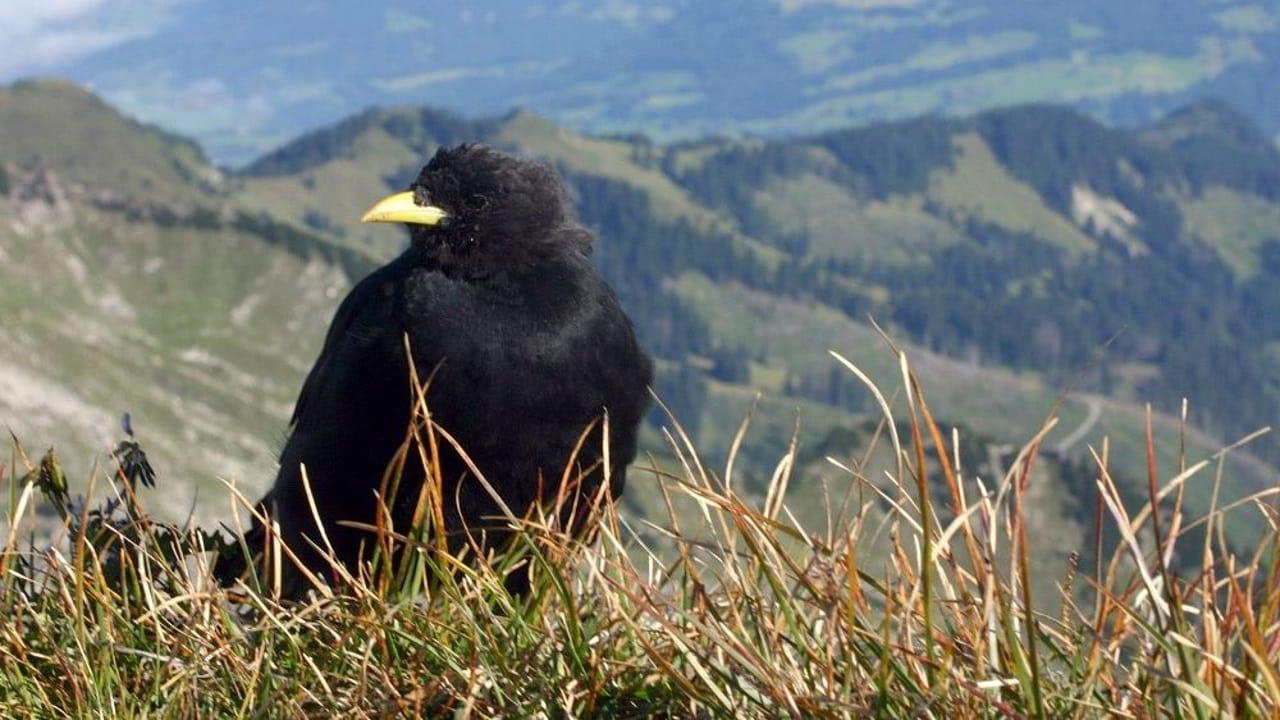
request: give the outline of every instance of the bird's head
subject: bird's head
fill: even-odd
[[[363,222],[404,223],[410,228],[412,246],[446,271],[479,278],[496,272],[529,269],[560,252],[590,252],[591,235],[579,226],[569,204],[567,192],[555,170],[543,163],[521,159],[475,143],[439,149],[408,189],[379,201],[362,217]]]

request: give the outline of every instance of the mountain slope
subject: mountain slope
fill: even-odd
[[[215,186],[221,174],[211,168],[197,144],[154,127],[143,125],[122,115],[95,96],[61,79],[20,82],[0,89],[0,129],[7,141],[0,146],[0,162],[19,166],[60,168],[67,180],[99,182],[111,177],[110,190],[121,194],[154,195],[156,202],[172,202],[178,197],[173,191],[180,187]]]
[[[1263,284],[1235,276],[1210,236],[1231,238],[1231,254],[1257,278],[1268,278],[1266,229],[1231,223],[1233,203],[1270,208],[1268,162],[1240,177],[1143,135],[1114,131],[1060,108],[1021,108],[959,121],[919,120],[779,142],[710,141],[661,147],[643,139],[581,136],[528,113],[471,121],[432,110],[396,108],[369,112],[285,146],[234,177],[219,178],[187,145],[104,111],[70,134],[133,149],[135,168],[190,168],[164,176],[139,176],[112,155],[41,153],[0,163],[7,180],[0,201],[0,298],[7,328],[0,349],[0,418],[32,442],[56,442],[67,458],[91,456],[114,437],[117,414],[127,410],[169,484],[219,493],[203,517],[226,517],[215,477],[235,475],[257,490],[266,483],[294,395],[336,303],[353,280],[404,243],[401,230],[357,225],[358,212],[388,188],[402,186],[439,141],[483,140],[554,160],[573,186],[579,212],[600,237],[595,257],[659,359],[659,391],[713,462],[725,455],[738,422],[759,399],[739,479],[748,490],[784,451],[799,409],[803,477],[795,486],[795,511],[818,513],[817,477],[849,482],[822,459],[856,450],[860,429],[876,416],[867,394],[825,355],[833,347],[864,367],[887,389],[899,382],[897,359],[861,318],[871,312],[904,344],[940,419],[981,448],[966,476],[998,474],[1001,444],[1025,439],[1077,374],[1079,394],[1066,397],[1042,478],[1045,537],[1083,538],[1092,496],[1091,476],[1074,468],[1106,433],[1126,493],[1142,492],[1142,401],[1175,410],[1183,392],[1192,398],[1193,420],[1221,434],[1232,429],[1203,395],[1241,410],[1240,426],[1264,422],[1274,350],[1228,322],[1240,307],[1274,308]],[[98,107],[90,96],[63,83],[24,85],[24,108]],[[1229,498],[1266,486],[1275,471],[1243,455],[1230,464]],[[1158,414],[1156,428],[1161,468],[1178,466],[1179,423]],[[1221,352],[1251,360],[1226,387],[1211,381]],[[28,123],[8,147],[43,148],[39,123]],[[1189,429],[1187,451],[1195,458],[1217,447],[1211,435]],[[1134,325],[1095,366],[1093,351],[1126,321]],[[1261,525],[1235,524],[1232,541],[1247,544]],[[1203,348],[1202,330],[1217,325],[1221,348]],[[1187,495],[1192,511],[1208,506],[1205,488]],[[1064,562],[1070,543],[1045,549],[1047,559]],[[661,456],[660,436],[651,426],[644,442]],[[188,496],[169,490],[177,512]],[[1055,141],[1038,144],[1047,127]]]
[[[316,325],[324,323],[351,280],[336,254],[317,241],[312,250],[269,222],[244,215],[214,189],[217,175],[192,144],[127,121],[86,92],[57,82],[0,89],[0,128],[4,128],[4,192],[0,194],[0,316],[5,318],[0,354],[0,422],[26,443],[55,445],[77,478],[88,477],[89,466],[120,436],[119,417],[127,411],[157,467],[174,481],[165,484],[166,504],[175,513],[187,510],[196,487],[205,492],[204,516],[228,516],[217,478],[237,479],[258,488],[271,476],[276,444],[319,337]]]

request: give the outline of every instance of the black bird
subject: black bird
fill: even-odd
[[[301,480],[304,465],[320,518],[338,559],[353,572],[375,545],[371,533],[343,525],[342,520],[374,525],[378,492],[389,462],[406,439],[413,399],[405,338],[421,381],[430,380],[426,400],[433,419],[456,440],[513,512],[522,515],[534,502],[554,497],[576,444],[589,425],[597,423],[575,460],[582,473],[578,499],[594,497],[604,477],[600,421],[607,412],[611,495],[622,493],[626,467],[635,457],[638,427],[647,407],[652,368],[612,290],[588,261],[593,236],[577,222],[561,180],[552,168],[477,144],[439,149],[406,192],[394,194],[369,209],[362,221],[406,223],[411,235],[408,250],[358,283],[338,308],[321,351],[301,390],[274,485],[259,506],[279,523],[280,537],[311,570],[329,578],[329,565],[307,540],[323,547]],[[503,535],[500,509],[448,442],[440,441],[445,528],[453,553],[463,546],[469,531],[493,546]],[[392,515],[402,533],[425,476],[419,461],[408,462]],[[243,560],[218,568],[223,580],[243,569]],[[250,532],[249,545],[262,544],[263,528]],[[508,579],[508,587],[522,592],[522,582]]]

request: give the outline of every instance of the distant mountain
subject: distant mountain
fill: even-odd
[[[659,360],[659,390],[713,464],[725,455],[742,416],[757,405],[738,479],[746,489],[762,485],[761,471],[784,453],[798,415],[802,427],[796,510],[818,512],[817,477],[833,475],[824,458],[855,452],[876,415],[865,391],[828,359],[827,348],[844,352],[888,388],[898,382],[897,359],[864,319],[870,313],[904,345],[942,423],[963,428],[967,478],[999,473],[1004,443],[1024,441],[1071,384],[1036,482],[1034,504],[1048,559],[1060,563],[1087,533],[1094,492],[1086,447],[1110,436],[1114,471],[1131,499],[1143,493],[1142,402],[1156,403],[1160,468],[1178,466],[1178,401],[1191,398],[1187,452],[1202,457],[1226,438],[1274,421],[1280,393],[1279,295],[1280,159],[1249,123],[1220,103],[1192,106],[1139,131],[1115,130],[1063,107],[1025,106],[959,119],[920,119],[776,142],[709,140],[661,146],[641,138],[580,135],[527,112],[475,120],[417,106],[371,110],[302,136],[229,176],[214,170],[192,144],[122,117],[91,95],[64,82],[40,81],[0,89],[0,420],[30,442],[56,442],[69,460],[88,458],[112,437],[119,412],[129,411],[163,475],[219,499],[201,512],[224,517],[216,476],[237,476],[256,490],[266,483],[294,395],[338,300],[355,280],[404,244],[399,228],[357,224],[359,213],[387,188],[403,186],[438,143],[477,139],[553,161],[570,181],[581,217],[600,236],[595,256]],[[1275,470],[1252,455],[1236,455],[1225,496],[1236,497],[1274,482]],[[1261,530],[1261,520],[1229,527],[1233,542],[1246,543]],[[1186,497],[1192,512],[1208,507],[1207,489],[1196,487]],[[660,457],[663,445],[652,426],[645,445]],[[1256,448],[1273,461],[1279,454],[1273,441]]]
[[[583,132],[642,132],[664,140],[719,134],[801,135],[873,120],[926,114],[964,115],[992,107],[1039,101],[1072,104],[1114,121],[1137,125],[1191,100],[1219,95],[1242,109],[1274,137],[1280,130],[1275,77],[1280,67],[1280,11],[1272,4],[1232,0],[1152,0],[1031,3],[1014,0],[746,0],[729,4],[674,0],[651,3],[493,0],[482,4],[397,0],[372,6],[351,0],[286,3],[198,0],[162,4],[168,11],[147,33],[131,30],[119,44],[47,68],[88,83],[132,114],[194,136],[222,163],[240,164],[308,129],[376,104],[427,103],[485,115],[523,106]]]
[[[239,209],[227,199],[224,180],[192,143],[125,119],[95,97],[65,82],[44,81],[0,88],[0,370],[0,425],[29,444],[33,456],[54,443],[77,479],[87,477],[90,467],[120,435],[119,416],[130,411],[136,432],[169,482],[164,490],[174,515],[186,512],[198,487],[203,493],[206,514],[226,515],[226,494],[215,478],[237,479],[257,489],[271,476],[279,436],[323,324],[358,270],[354,255]]]

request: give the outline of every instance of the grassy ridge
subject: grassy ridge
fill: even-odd
[[[1148,436],[1150,482],[1146,504],[1124,502],[1111,479],[1109,444],[1094,448],[1095,512],[1107,527],[1061,579],[1057,603],[1038,602],[1027,589],[1051,569],[1030,563],[1030,548],[1041,540],[1027,519],[1036,463],[1053,417],[1018,451],[1005,476],[977,481],[959,463],[958,437],[941,431],[904,358],[901,387],[880,389],[865,380],[883,419],[873,438],[841,462],[849,490],[828,489],[828,522],[801,528],[787,508],[795,446],[781,457],[763,498],[745,497],[732,483],[735,451],[722,469],[706,466],[677,423],[667,435],[674,463],[635,474],[630,492],[657,494],[667,516],[647,523],[600,502],[601,529],[586,543],[562,535],[554,509],[512,522],[520,528],[513,552],[494,561],[454,561],[429,551],[441,541],[423,521],[405,535],[381,526],[378,543],[407,542],[414,550],[355,579],[335,567],[336,592],[323,583],[305,604],[279,601],[272,571],[229,594],[212,588],[198,558],[223,543],[207,533],[153,523],[137,501],[139,459],[118,455],[108,494],[121,498],[109,515],[69,503],[56,457],[33,463],[18,449],[8,472],[7,549],[0,557],[0,606],[11,621],[0,635],[0,708],[12,715],[134,717],[368,717],[407,714],[484,716],[910,716],[940,714],[1038,717],[1274,715],[1280,708],[1280,546],[1274,488],[1229,506],[1214,502],[1204,518],[1184,516],[1183,493],[1194,484],[1220,488],[1227,450],[1206,458],[1186,458],[1160,478]],[[1260,514],[1271,530],[1249,555],[1232,555],[1222,529],[1242,514]],[[403,446],[403,461],[429,461],[432,448],[451,440],[421,412]],[[40,496],[50,503],[67,531],[48,548],[24,546]],[[502,590],[501,574],[522,559],[537,567],[532,597],[513,600]],[[889,485],[866,476],[871,457],[890,457]],[[432,517],[441,500],[429,482],[419,502],[419,519]],[[1170,559],[1185,553],[1200,558],[1197,572],[1177,576]],[[895,418],[886,397],[905,397],[904,410]],[[863,371],[838,357],[855,378]]]

